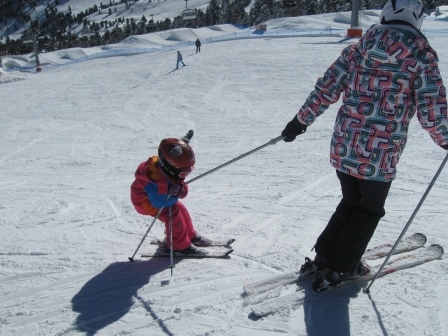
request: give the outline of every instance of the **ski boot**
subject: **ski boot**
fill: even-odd
[[[212,240],[204,237],[200,235],[196,235],[195,237],[191,239],[191,243],[197,246],[209,246],[213,244]]]
[[[317,292],[326,291],[328,288],[338,286],[341,282],[355,280],[370,273],[370,267],[361,261],[358,264],[358,265],[354,271],[350,272],[338,272],[334,271],[329,268],[317,271],[315,275],[316,279],[312,284],[312,289]]]
[[[323,257],[322,257],[318,254],[316,254],[314,261],[307,257],[305,259],[305,263],[301,266],[300,271],[300,275],[306,276],[312,274],[313,274],[318,270],[324,269],[325,268],[327,264],[327,260]]]
[[[194,256],[194,255],[201,256],[208,255],[208,252],[204,249],[199,248],[192,244],[187,248],[182,250],[174,250],[175,254],[179,255],[183,255]],[[168,249],[167,249],[168,251],[170,250]]]

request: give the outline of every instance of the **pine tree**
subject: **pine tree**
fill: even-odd
[[[232,23],[239,24],[244,24],[247,14],[245,10],[244,5],[242,1],[238,1],[236,4],[234,3],[235,8],[234,9],[234,22]]]
[[[234,9],[232,5],[227,5],[225,9],[224,18],[224,23],[235,23],[234,14]]]
[[[271,10],[268,5],[269,4],[263,3],[261,7],[260,12],[258,18],[259,23],[265,22],[271,19]]]
[[[316,2],[313,0],[311,0],[308,5],[308,15],[313,15],[317,14]]]
[[[325,9],[324,9],[326,13],[334,13],[338,12],[338,0],[329,0],[324,2]]]
[[[434,9],[438,6],[436,6],[436,1],[434,0],[424,0],[422,1],[423,3],[423,7],[426,9],[424,10]]]
[[[205,13],[201,10],[199,9],[197,12],[196,22],[196,26],[198,27],[202,27],[206,26],[205,22],[206,20]]]
[[[206,10],[206,26],[220,24],[220,8],[219,4],[217,0],[211,0]]]
[[[258,19],[259,16],[261,12],[261,8],[263,4],[262,1],[263,0],[255,0],[254,4],[253,5],[250,10],[249,15],[250,25],[255,25],[259,23],[261,22]]]

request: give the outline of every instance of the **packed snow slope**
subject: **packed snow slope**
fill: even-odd
[[[334,105],[293,143],[280,142],[262,149],[192,183],[184,203],[189,209],[197,231],[210,238],[235,237],[234,252],[228,259],[176,260],[172,276],[167,257],[129,262],[153,219],[136,214],[128,197],[137,164],[156,154],[159,142],[166,137],[181,137],[190,129],[196,131],[191,143],[196,153],[196,168],[189,178],[196,177],[277,137],[299,109],[316,81],[350,41],[340,42],[343,36],[323,36],[278,38],[272,35],[255,39],[240,39],[205,44],[197,55],[193,46],[180,47],[186,66],[175,71],[176,50],[166,50],[131,56],[101,58],[49,68],[16,81],[8,81],[0,86],[0,297],[0,335],[177,335],[182,336],[205,335],[448,335],[448,263],[446,258],[377,279],[369,295],[363,293],[361,285],[349,286],[337,291],[317,295],[296,306],[258,320],[252,317],[250,305],[294,291],[294,285],[253,297],[243,296],[243,285],[297,269],[311,252],[316,238],[327,222],[341,197],[338,181],[329,161],[329,145],[338,104]],[[371,245],[396,240],[417,206],[446,154],[429,138],[415,119],[411,124],[408,144],[399,166],[386,206],[387,213],[372,239]],[[447,209],[448,172],[444,169],[409,228],[409,233],[424,232],[429,242],[448,246]],[[423,30],[440,57],[440,71],[448,82],[448,35],[440,33],[448,28],[448,22],[424,21]],[[157,221],[136,256],[148,250],[150,240],[164,235],[163,224]],[[295,30],[297,18],[283,21]],[[322,27],[328,26],[327,18],[320,23]]]

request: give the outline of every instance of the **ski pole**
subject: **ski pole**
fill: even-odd
[[[140,248],[142,244],[146,238],[154,224],[159,217],[159,216],[164,208],[164,206],[162,206],[159,210],[157,214],[154,218],[151,224],[147,230],[145,234],[139,244],[132,257],[128,257],[129,261],[133,262],[135,261],[134,258],[136,254]],[[168,195],[168,196],[165,201],[165,202],[169,200],[170,195]]]
[[[370,293],[370,288],[373,284],[382,270],[389,260],[391,256],[400,242],[402,238],[411,224],[417,213],[421,207],[426,198],[436,181],[448,160],[448,153],[444,159],[432,180],[428,187],[417,206],[397,240],[383,263],[368,286],[363,291],[366,293]]]
[[[188,184],[222,168],[241,159],[254,153],[270,145],[274,145],[278,142],[284,139],[284,136],[279,136],[279,137],[272,139],[264,145],[258,147],[227,162],[204,173],[186,182]],[[131,261],[134,261],[134,258],[139,249],[149,233],[152,227],[158,218],[164,207],[163,205],[159,210],[156,216],[149,227],[138,246],[133,255],[134,256],[127,258]],[[187,135],[182,138],[185,142],[189,142],[194,134],[191,129],[187,134]],[[165,202],[167,202],[170,197],[169,194]]]
[[[171,266],[170,264],[171,272],[171,277],[173,274],[173,270],[174,266],[173,255],[174,254],[173,249],[173,244],[172,237],[173,239],[172,230],[172,208],[170,205],[169,210],[169,220],[170,238],[170,260]]]
[[[270,145],[274,145],[278,142],[284,139],[284,136],[279,136],[278,138],[272,139],[268,142],[267,143],[252,150],[233,159],[225,163],[206,172],[188,181],[187,183],[191,183],[203,177],[220,169],[235,162],[260,150]]]

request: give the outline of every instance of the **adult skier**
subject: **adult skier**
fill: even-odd
[[[305,131],[321,114],[343,94],[342,104],[337,114],[331,144],[330,161],[341,184],[342,199],[315,244],[316,257],[313,262],[319,267],[315,284],[323,283],[335,285],[344,280],[357,278],[369,272],[368,268],[361,262],[361,258],[380,220],[385,214],[384,205],[392,182],[396,176],[396,167],[405,147],[410,122],[416,111],[418,120],[423,129],[427,131],[434,142],[443,148],[448,150],[448,128],[446,92],[439,69],[437,54],[420,31],[424,17],[422,0],[388,0],[380,14],[380,23],[367,30],[357,43],[344,48],[340,56],[317,81],[316,85],[297,114],[286,126],[282,133],[285,142],[290,142]]]

